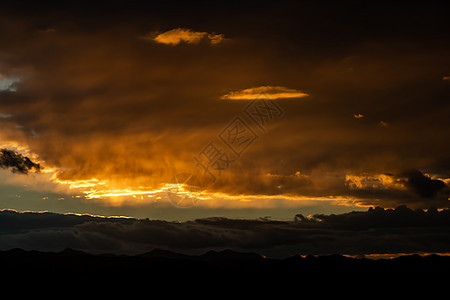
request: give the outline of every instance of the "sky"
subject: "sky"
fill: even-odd
[[[450,196],[450,118],[450,37],[449,3],[442,1],[116,1],[65,1],[2,1],[0,10],[0,208],[24,211],[85,214],[187,222],[197,219],[215,217],[248,219],[263,218],[291,222],[296,215],[343,214],[379,207],[388,210],[403,206],[413,210],[448,209]]]

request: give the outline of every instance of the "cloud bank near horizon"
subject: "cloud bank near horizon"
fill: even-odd
[[[238,251],[250,251],[271,257],[285,257],[296,254],[343,254],[356,255],[394,253],[446,253],[449,248],[450,235],[449,210],[412,210],[403,206],[395,209],[372,208],[364,212],[353,212],[341,214],[305,216],[298,214],[293,221],[287,222],[266,219],[232,219],[220,217],[200,219],[179,223],[156,220],[125,218],[111,218],[83,215],[26,212],[22,213],[9,210],[0,211],[0,249],[5,250],[18,247],[28,250],[59,251],[67,247],[93,253],[113,253],[136,254],[159,248],[186,253],[198,253],[213,249],[232,249]]]

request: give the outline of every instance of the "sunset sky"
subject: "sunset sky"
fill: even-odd
[[[444,1],[115,1],[90,2],[4,1],[0,4],[0,150],[0,208],[20,211],[43,211],[183,221],[209,217],[244,218],[270,217],[279,220],[293,220],[296,214],[339,214],[352,211],[366,211],[370,207],[395,208],[404,204],[411,209],[450,208],[450,32],[449,3]],[[185,203],[174,199],[171,189],[179,178],[194,180],[199,190]],[[186,188],[179,184],[175,199]]]

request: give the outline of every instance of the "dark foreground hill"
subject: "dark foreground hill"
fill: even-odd
[[[95,255],[70,249],[55,253],[49,252],[27,251],[20,249],[13,249],[8,251],[0,251],[0,262],[2,273],[22,281],[30,280],[34,281],[43,280],[50,282],[75,282],[79,284],[95,282],[99,280],[124,284],[128,282],[147,284],[161,282],[167,285],[181,286],[179,285],[217,284],[234,285],[249,281],[273,284],[277,282],[290,282],[315,283],[319,282],[379,284],[393,284],[399,281],[413,281],[432,280],[436,285],[440,280],[444,283],[448,278],[447,272],[450,266],[450,257],[434,255],[423,256],[410,255],[389,259],[372,260],[363,258],[359,259],[339,255],[321,256],[294,256],[283,259],[269,259],[254,253],[242,253],[229,250],[219,251],[210,251],[202,255],[192,256],[159,249],[139,255],[131,256],[108,254]]]

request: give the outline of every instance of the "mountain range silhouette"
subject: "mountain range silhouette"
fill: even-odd
[[[238,252],[227,249],[219,251],[209,251],[200,255],[189,255],[162,249],[156,248],[148,252],[136,255],[120,255],[108,253],[98,254],[91,254],[78,250],[67,248],[59,252],[42,252],[33,250],[29,251],[16,248],[5,251],[0,251],[0,263],[3,271],[11,274],[18,273],[37,274],[57,278],[61,276],[68,278],[80,276],[84,278],[95,276],[109,277],[114,276],[120,277],[127,273],[127,278],[138,278],[142,279],[180,273],[188,273],[196,276],[208,274],[213,277],[234,276],[232,277],[249,276],[260,276],[275,277],[288,274],[295,274],[299,277],[306,278],[313,276],[327,277],[331,275],[348,276],[370,276],[372,272],[383,272],[385,277],[395,275],[406,277],[412,275],[418,276],[435,273],[441,270],[446,270],[450,265],[450,257],[435,255],[405,255],[389,259],[378,259],[356,258],[336,254],[317,256],[310,255],[304,256],[296,255],[281,259],[267,258],[256,253],[250,253]]]

